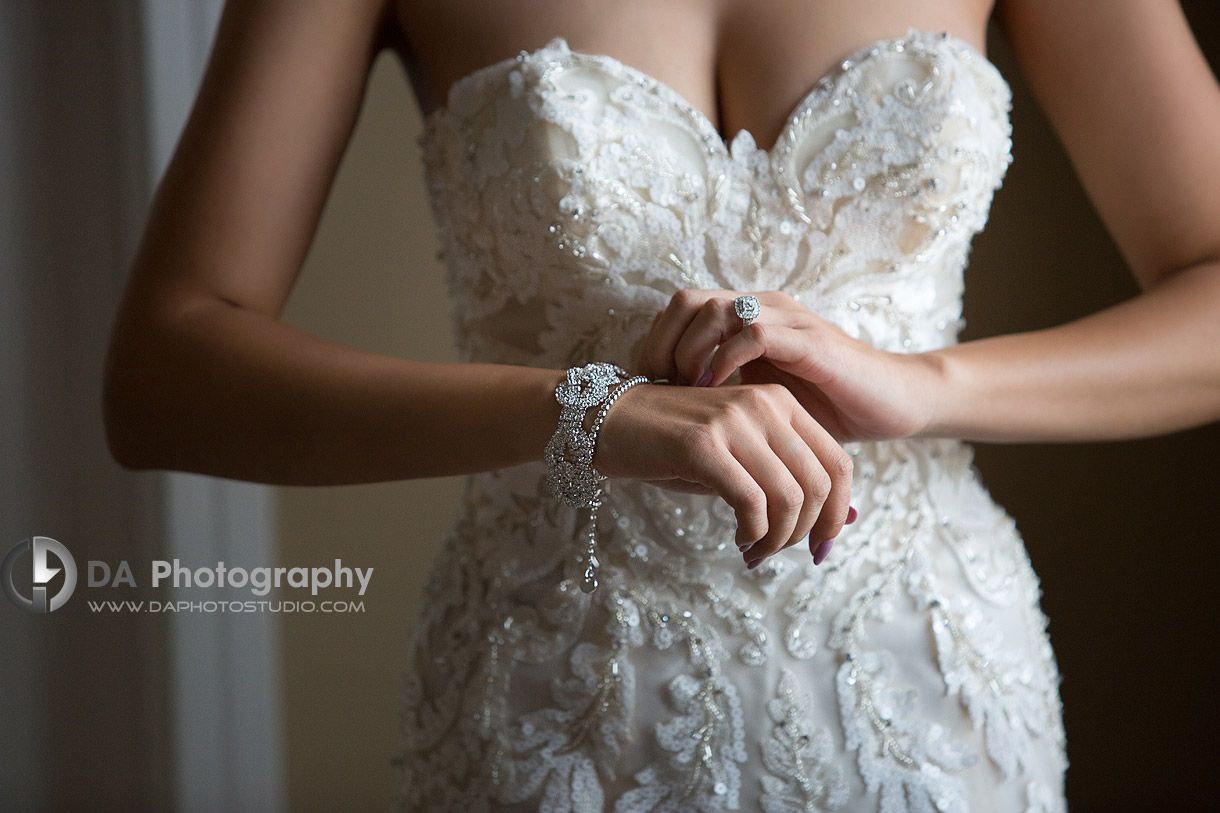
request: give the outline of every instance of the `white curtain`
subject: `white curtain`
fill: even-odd
[[[72,551],[80,572],[76,598],[50,616],[30,616],[5,603],[0,615],[0,809],[86,809],[101,803],[135,809],[214,810],[281,810],[285,800],[279,693],[279,649],[274,616],[116,614],[92,612],[86,607],[86,560],[125,561],[145,580],[152,560],[179,558],[196,566],[231,563],[272,564],[274,535],[271,489],[182,473],[125,472],[107,455],[99,410],[102,364],[110,324],[153,189],[174,147],[203,71],[221,0],[2,0],[0,13],[0,555],[32,534],[54,537]]]

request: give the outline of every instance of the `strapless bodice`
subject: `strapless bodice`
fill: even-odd
[[[761,149],[746,129],[726,143],[710,120],[669,86],[609,56],[574,52],[562,37],[471,73],[451,86],[446,106],[429,115],[421,139],[425,175],[447,270],[458,348],[465,360],[561,368],[598,359],[627,366],[656,313],[679,288],[785,291],[824,318],[875,346],[899,352],[933,349],[954,341],[960,327],[962,276],[973,235],[985,225],[992,196],[1011,162],[1010,89],[998,70],[968,43],[952,36],[910,29],[904,37],[881,40],[857,51],[816,83],[789,116],[773,148]]]

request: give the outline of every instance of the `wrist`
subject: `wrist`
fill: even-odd
[[[600,428],[613,403],[631,387],[647,381],[646,376],[631,376],[622,368],[609,362],[593,362],[568,369],[554,393],[555,400],[563,406],[556,430],[546,446],[544,453],[547,464],[547,486],[561,503],[578,508],[589,508],[588,541],[582,563],[583,572],[580,583],[583,592],[590,593],[597,589],[599,561],[596,546],[597,510],[601,503],[606,476],[594,468],[592,461]],[[586,426],[587,412],[597,409],[591,426]]]
[[[567,504],[576,506],[597,504],[600,482],[607,478],[592,463],[601,427],[613,404],[622,394],[634,386],[648,381],[646,376],[632,376],[619,366],[609,362],[593,362],[569,368],[554,393],[555,400],[563,406],[555,431],[545,447],[544,455],[548,465],[548,483],[557,497]]]
[[[526,455],[531,462],[543,462],[546,458],[545,449],[556,429],[563,409],[555,396],[556,389],[566,380],[566,370],[545,370],[539,375],[533,398],[529,401],[533,407],[531,415],[533,432],[523,433],[523,440],[527,440],[528,444]]]
[[[921,382],[917,389],[919,399],[924,405],[918,428],[911,436],[932,438],[957,436],[954,409],[960,397],[959,384],[959,373],[950,356],[941,349],[913,355],[912,359],[918,361]]]

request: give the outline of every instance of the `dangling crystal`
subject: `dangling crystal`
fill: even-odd
[[[585,571],[581,585],[582,592],[591,593],[595,591],[600,584],[596,576],[596,569],[592,566],[588,566]]]

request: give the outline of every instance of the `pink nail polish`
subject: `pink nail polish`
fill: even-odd
[[[845,523],[845,524],[849,525],[855,522],[858,517],[858,513],[855,508],[849,506],[849,509]]]
[[[823,562],[835,543],[835,539],[828,539],[819,544],[813,554],[814,566],[819,565]]]
[[[761,557],[763,558],[756,559],[752,561],[747,564],[747,569],[752,570],[764,561],[766,557]]]
[[[713,375],[712,371],[706,370],[697,382],[696,386],[705,387],[709,384],[712,379]]]

